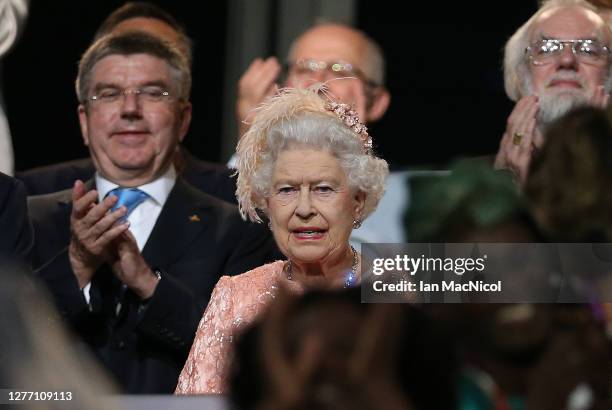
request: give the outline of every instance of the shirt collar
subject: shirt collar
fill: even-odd
[[[165,173],[153,181],[143,185],[135,187],[143,191],[159,205],[163,207],[176,181],[177,176],[174,166],[171,164],[168,168]],[[95,173],[95,181],[100,203],[113,189],[120,187],[117,184],[105,178],[98,172]]]

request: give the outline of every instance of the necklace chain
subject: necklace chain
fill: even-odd
[[[357,252],[353,246],[351,246],[351,250],[353,254],[353,257],[351,269],[346,276],[343,286],[345,288],[355,287],[357,280],[357,272],[358,264],[359,260]],[[289,259],[284,267],[285,274],[287,279],[291,281],[293,280],[293,268],[292,261]]]

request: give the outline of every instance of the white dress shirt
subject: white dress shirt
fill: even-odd
[[[141,186],[135,187],[148,194],[148,197],[131,212],[127,219],[130,223],[129,231],[135,236],[139,251],[142,251],[149,237],[167,199],[176,181],[176,172],[172,164],[165,173],[157,179],[147,184]],[[95,174],[95,182],[98,193],[98,198],[101,203],[110,192],[120,186],[106,179],[98,173]],[[83,289],[84,295],[88,303],[90,299],[89,291],[92,283],[88,283]]]
[[[141,186],[135,187],[148,194],[148,198],[136,207],[130,214],[127,219],[130,223],[129,229],[136,239],[139,250],[142,251],[168,197],[176,181],[176,172],[172,164],[165,173],[157,179],[147,184]],[[106,179],[98,173],[96,173],[95,180],[100,202],[102,202],[109,192],[119,187],[118,185]]]

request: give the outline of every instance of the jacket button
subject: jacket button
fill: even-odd
[[[116,340],[114,344],[114,347],[118,350],[123,350],[125,347],[125,342],[122,340]]]

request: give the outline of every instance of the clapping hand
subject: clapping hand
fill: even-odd
[[[69,246],[69,258],[80,287],[82,288],[90,282],[95,272],[103,262],[109,262],[112,257],[112,241],[128,230],[129,224],[125,222],[116,223],[126,214],[126,207],[121,207],[113,212],[109,212],[118,200],[115,196],[109,196],[97,204],[98,193],[95,189],[87,192],[82,181],[76,180],[72,194],[73,207],[70,219],[71,239]]]
[[[112,264],[112,269],[116,276],[125,284],[141,299],[147,299],[152,296],[158,283],[158,279],[144,259],[139,249],[136,241],[132,233],[128,230],[126,230],[114,240],[114,246],[116,258]]]
[[[537,96],[527,96],[518,101],[508,119],[506,129],[501,140],[499,149],[494,164],[495,169],[508,169],[513,173],[517,182],[520,186],[524,185],[534,151],[543,145],[543,137],[537,126],[537,116],[539,108]]]
[[[270,57],[264,60],[258,58],[253,61],[238,82],[236,113],[239,124],[241,137],[248,129],[249,123],[254,113],[254,109],[264,101],[266,97],[270,96],[277,92],[278,88],[276,82],[281,70],[281,66],[275,57]]]

